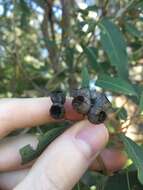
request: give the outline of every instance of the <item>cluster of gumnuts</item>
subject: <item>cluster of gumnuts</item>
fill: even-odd
[[[111,104],[104,93],[98,92],[95,90],[91,90],[88,88],[82,88],[74,90],[71,93],[72,98],[73,96],[72,103],[73,109],[77,111],[79,113],[85,116],[91,123],[98,124],[103,123],[107,117],[107,111],[111,105]],[[65,111],[64,104],[66,100],[66,96],[65,93],[59,90],[51,93],[51,100],[53,104],[52,105],[50,109],[50,113],[53,118],[56,119],[60,119],[64,118]]]

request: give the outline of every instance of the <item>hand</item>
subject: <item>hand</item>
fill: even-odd
[[[14,188],[16,190],[37,190],[47,189],[54,190],[68,190],[72,188],[92,163],[92,169],[101,171],[102,167],[95,158],[100,154],[107,170],[115,171],[121,168],[126,161],[126,157],[118,150],[103,149],[108,141],[108,132],[104,125],[93,125],[86,120],[78,122],[65,132],[47,147],[47,148],[37,160],[27,165],[21,165],[21,158],[19,152],[20,148],[28,144],[36,148],[38,141],[34,135],[27,134],[14,137],[8,137],[2,140],[0,146],[0,171],[2,172],[0,175],[0,188],[3,190],[9,190]],[[51,106],[50,98],[37,98],[33,99],[18,99],[0,100],[0,136],[1,138],[15,129],[22,128],[31,127],[54,121],[49,114],[49,109]],[[82,119],[82,116],[74,112],[71,106],[71,101],[67,100],[65,107],[66,110],[65,119],[73,120],[77,121]]]

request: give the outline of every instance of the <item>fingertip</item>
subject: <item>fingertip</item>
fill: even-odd
[[[18,185],[16,189],[22,190],[25,186],[30,189],[31,187],[31,183],[35,182],[35,188],[37,185],[37,189],[41,189],[41,184],[43,184],[45,189],[52,189],[54,184],[54,190],[56,186],[62,189],[72,189],[72,188],[86,171],[93,160],[105,146],[108,139],[108,134],[106,129],[104,125],[95,125],[91,123],[87,120],[84,120],[76,123],[53,142],[52,142],[39,158],[36,162],[29,174],[22,183]],[[41,179],[41,183],[37,182]],[[65,173],[67,177],[65,179]],[[86,135],[87,132],[87,137]]]
[[[112,148],[108,149],[106,149],[102,154],[101,152],[101,157],[102,157],[105,164],[106,165],[108,170],[114,172],[119,170],[122,169],[125,164],[127,160],[127,156],[123,153],[123,151],[118,149]]]
[[[97,125],[93,124],[86,120],[86,121],[79,122],[81,123],[79,124],[85,126],[83,127],[82,127],[80,131],[77,133],[76,138],[81,140],[83,141],[89,146],[90,150],[91,154],[90,152],[90,157],[95,155],[99,153],[106,145],[108,141],[109,136],[108,133],[107,129],[106,128],[103,124]]]
[[[125,155],[125,153],[121,150],[113,148],[109,148],[111,149],[106,149],[100,154],[103,162],[105,166],[107,171],[111,172],[115,172],[123,168],[125,165],[127,161],[127,155]],[[90,169],[94,171],[101,171],[103,169],[100,163],[99,163],[96,159],[92,165],[91,165]]]

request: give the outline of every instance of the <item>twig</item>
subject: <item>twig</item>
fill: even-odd
[[[76,60],[75,65],[79,65],[78,64],[80,60],[84,54],[83,52],[81,53],[80,53]],[[87,47],[89,45],[92,38],[93,36],[94,38],[94,30],[88,40],[88,42],[84,45]]]
[[[123,16],[128,10],[135,2],[135,0],[131,0],[125,7],[120,9],[117,13],[114,19],[115,20]]]
[[[41,29],[43,34],[45,45],[49,53],[49,57],[52,65],[52,67],[55,73],[57,73],[59,69],[59,59],[57,55],[58,55],[57,53],[58,51],[57,46],[55,42],[55,41],[52,42],[55,43],[51,45],[48,41],[50,40],[50,36],[48,28],[48,22],[50,17],[51,22],[50,27],[51,25],[51,35],[53,36],[52,38],[54,41],[55,37],[53,26],[53,18],[51,21],[51,11],[53,3],[51,0],[50,0],[48,1],[44,4],[44,17],[41,25]]]
[[[53,41],[55,41],[55,34],[54,27],[53,14],[53,10],[52,9],[54,1],[55,0],[51,1],[53,0],[49,0],[48,2],[47,0],[48,8],[48,16],[50,24],[51,32],[51,36]]]
[[[62,24],[62,42],[61,44],[67,47],[69,43],[68,39],[69,41],[70,26],[70,11],[71,13],[70,1],[64,0],[59,0],[61,1],[62,9],[62,19],[61,24],[62,22],[61,26]]]

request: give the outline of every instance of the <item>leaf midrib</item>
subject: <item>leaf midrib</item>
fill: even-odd
[[[115,50],[116,49],[116,45],[115,47],[113,41],[112,43],[112,38],[110,36],[110,32],[109,34],[108,29],[107,31],[105,26],[104,28],[104,25],[101,23],[98,24],[102,27],[100,28],[103,28],[104,31],[106,31],[106,33],[110,41],[113,48],[112,48],[115,55],[117,59],[119,64],[120,64],[120,60],[118,56],[118,55]],[[117,66],[118,66],[118,65],[117,64]]]
[[[110,82],[108,82],[102,79],[99,79],[98,82],[104,82],[105,84],[109,84],[113,86],[114,88],[115,86],[119,88],[117,89],[121,89],[122,92],[124,90],[126,92],[132,94],[130,93],[135,94],[134,92],[131,92],[131,90],[126,89],[128,88],[124,88],[118,85],[113,84]]]

